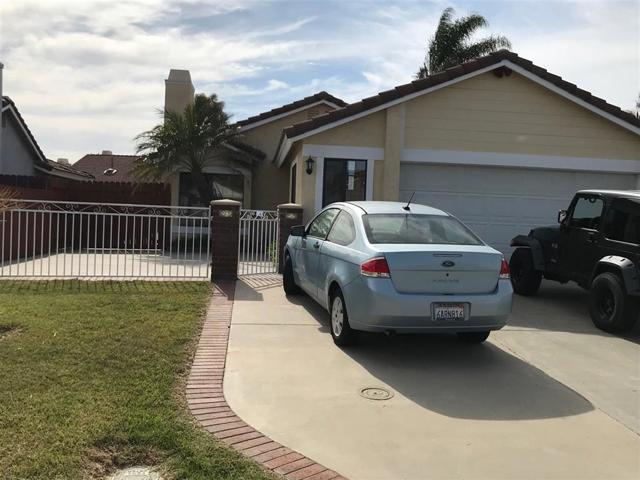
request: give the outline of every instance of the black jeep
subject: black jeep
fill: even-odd
[[[640,313],[640,191],[629,191],[586,190],[577,192],[568,209],[558,212],[558,225],[535,228],[527,236],[521,235],[514,238],[510,245],[517,247],[511,256],[510,265],[512,282],[515,292],[522,295],[533,295],[538,291],[543,277],[563,283],[574,281],[584,288],[590,290],[589,309],[592,320],[597,327],[608,332],[623,332],[632,328]]]

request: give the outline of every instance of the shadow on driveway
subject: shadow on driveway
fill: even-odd
[[[514,294],[514,308],[508,323],[510,327],[519,327],[564,332],[611,336],[595,327],[591,320],[588,309],[589,293],[585,290],[573,284],[562,285],[554,282],[544,281],[538,295],[531,297],[525,297]],[[632,331],[617,336],[640,345],[640,321],[638,321]]]
[[[581,414],[593,410],[593,406],[584,398],[540,370],[490,343],[471,345],[459,342],[454,335],[400,335],[389,337],[380,334],[360,333],[357,344],[342,351],[384,384],[424,408],[453,418],[484,420],[526,420],[563,417]],[[287,297],[291,303],[302,306],[317,321],[320,330],[327,333],[326,342],[330,343],[328,314],[307,295]]]

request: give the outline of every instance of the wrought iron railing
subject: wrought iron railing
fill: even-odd
[[[210,208],[195,207],[31,200],[14,199],[0,199],[0,277],[113,277],[208,278],[210,270]]]

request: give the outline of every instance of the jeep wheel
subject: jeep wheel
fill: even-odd
[[[597,276],[593,282],[590,290],[589,309],[592,320],[597,327],[605,331],[613,333],[629,331],[635,323],[640,313],[640,303],[634,298],[628,295],[625,290],[624,285],[618,275],[611,273],[604,273]]]
[[[511,280],[514,291],[519,294],[525,296],[530,296],[536,294],[539,289],[542,279],[542,272],[535,270],[532,255],[530,249],[519,248],[514,251],[511,257],[509,266],[511,275]]]

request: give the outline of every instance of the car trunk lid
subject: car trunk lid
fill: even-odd
[[[490,247],[484,246],[430,245],[375,245],[387,259],[393,284],[398,292],[405,293],[449,294],[480,294],[489,293],[495,290],[500,274],[502,254]]]

